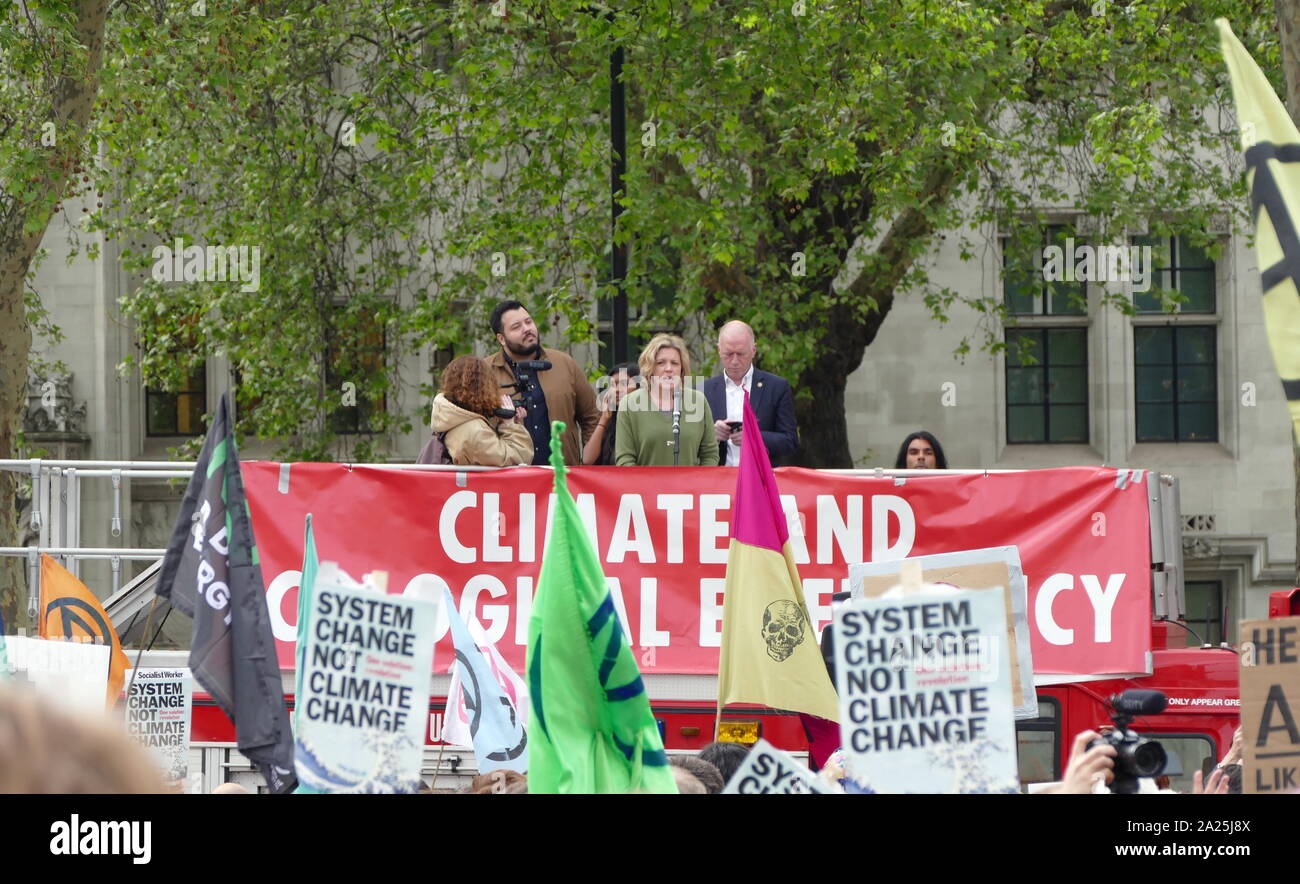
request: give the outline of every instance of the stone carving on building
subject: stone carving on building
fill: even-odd
[[[1212,559],[1220,556],[1220,545],[1218,541],[1210,537],[1182,535],[1183,556],[1185,560],[1204,559]]]
[[[49,372],[42,374],[29,370],[27,403],[23,419],[23,429],[26,442],[36,455],[56,459],[76,459],[84,457],[90,438],[84,429],[87,416],[87,404],[74,402],[72,391],[72,374]]]

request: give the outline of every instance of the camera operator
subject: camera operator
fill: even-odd
[[[517,300],[505,300],[496,305],[491,314],[491,327],[502,349],[486,359],[503,389],[512,393],[515,403],[525,409],[524,425],[533,441],[533,465],[549,464],[551,420],[559,420],[567,424],[563,439],[563,454],[566,465],[582,464],[583,447],[593,434],[599,417],[594,390],[577,364],[568,354],[541,346],[537,328],[528,310]]]

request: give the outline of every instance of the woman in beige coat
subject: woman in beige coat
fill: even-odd
[[[507,466],[531,463],[533,456],[532,441],[509,397],[501,393],[491,369],[483,359],[470,355],[457,357],[443,372],[441,392],[435,397],[431,420],[432,430],[440,436],[454,463],[462,465]],[[509,418],[498,415],[498,409],[516,412]]]

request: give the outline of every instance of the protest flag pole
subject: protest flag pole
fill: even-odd
[[[733,503],[733,516],[727,557],[718,676],[718,728],[722,708],[733,702],[761,704],[770,708],[799,712],[835,723],[839,718],[839,701],[816,642],[816,634],[802,594],[802,585],[789,540],[789,532],[775,476],[764,445],[742,445]],[[762,440],[757,421],[747,393],[743,401],[743,431],[745,438]]]
[[[148,639],[147,644],[143,644],[139,650],[133,667],[131,680],[126,689],[126,693],[128,697],[138,674],[141,660],[144,653],[151,648],[156,636]],[[155,593],[151,603],[142,635],[148,637],[152,620],[158,601],[158,597]]]
[[[605,575],[568,486],[560,440],[566,424],[552,420],[551,460],[555,492],[554,517],[544,550],[530,622],[525,671],[530,698],[528,793],[624,793],[634,791],[674,794],[678,791],[637,664],[621,625]]]
[[[248,503],[239,461],[228,392],[221,397],[180,507],[154,591],[194,620],[189,661],[196,682],[204,688],[235,726],[238,748],[262,773],[272,793],[281,794],[295,790],[293,740]]]

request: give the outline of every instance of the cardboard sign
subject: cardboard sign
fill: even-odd
[[[1243,765],[1243,791],[1250,794],[1295,792],[1300,786],[1300,616],[1241,622],[1240,627],[1240,682]]]
[[[7,677],[28,684],[71,711],[104,714],[111,649],[106,645],[77,641],[64,641],[21,636],[6,636]]]
[[[819,782],[806,766],[788,754],[760,738],[750,750],[745,761],[736,771],[723,790],[722,794],[795,794],[828,793],[832,791]]]
[[[849,601],[836,611],[836,671],[846,775],[857,791],[885,793],[1010,793],[1018,791],[1017,761],[1007,636],[1005,600],[1002,592],[950,589],[928,585],[916,592]]]
[[[972,590],[997,589],[1003,593],[1007,611],[1007,640],[1015,665],[1010,671],[1015,719],[1032,719],[1038,716],[1027,606],[1027,588],[1018,550],[1015,546],[998,547],[922,556],[891,562],[852,564],[849,569],[851,589],[854,598],[877,597],[898,582],[902,561],[916,561],[921,567],[921,580],[926,583],[945,584]]]
[[[295,763],[299,779],[310,788],[326,792],[394,793],[418,791],[427,716],[435,630],[439,607],[438,602],[385,594],[374,588],[359,586],[330,562],[325,562],[317,576],[308,621],[308,642],[297,723]]]
[[[137,671],[125,670],[126,699],[125,708],[127,731],[156,757],[165,776],[169,781],[185,783],[188,777],[192,708],[193,678],[189,668],[143,668]]]

